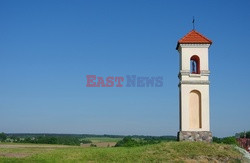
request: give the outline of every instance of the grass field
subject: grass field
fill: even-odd
[[[22,144],[0,144],[0,162],[68,162],[153,162],[169,162],[167,161],[176,162],[190,162],[194,161],[205,162],[212,162],[216,161],[223,162],[240,162],[243,156],[231,146],[227,145],[201,143],[195,142],[163,142],[163,143],[138,147],[108,147],[110,148],[92,147],[86,148],[75,146],[53,145]]]

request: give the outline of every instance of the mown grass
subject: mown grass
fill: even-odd
[[[138,147],[121,147],[99,148],[66,147],[60,148],[51,146],[47,148],[32,147],[18,148],[0,148],[0,162],[170,162],[179,162],[192,161],[194,160],[203,162],[211,162],[215,161],[224,162],[239,162],[242,158],[241,154],[237,151],[230,145],[224,145],[212,143],[213,144],[194,142],[163,142],[163,143]],[[27,156],[19,158],[4,156],[4,152],[6,154],[10,153],[18,155],[19,153],[26,154]]]

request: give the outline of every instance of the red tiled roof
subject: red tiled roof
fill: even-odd
[[[192,30],[181,39],[178,41],[176,49],[178,49],[180,43],[181,44],[212,44],[212,41],[207,38],[198,32],[194,30]]]

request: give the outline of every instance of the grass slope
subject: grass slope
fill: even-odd
[[[196,142],[164,142],[159,144],[136,147],[127,148],[123,147],[101,148],[86,148],[70,146],[66,146],[40,145],[42,146],[34,145],[16,145],[12,146],[7,144],[0,144],[0,162],[45,162],[113,162],[147,162],[151,161],[156,162],[164,162],[168,161],[175,162],[183,162],[197,160],[195,161],[208,162],[214,161],[225,162],[240,162],[243,156],[231,146],[227,145],[215,144],[211,144]]]

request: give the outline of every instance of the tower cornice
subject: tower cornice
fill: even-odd
[[[180,52],[181,48],[209,48],[211,44],[179,44],[178,49],[177,49],[179,52],[180,54],[181,50]]]
[[[193,74],[189,72],[191,71],[187,70],[180,70],[179,74],[178,75],[179,79],[181,75],[182,76],[186,76],[195,77],[205,76],[209,76],[210,75],[210,71],[208,70],[201,70],[201,73],[199,74]]]
[[[206,80],[205,81],[203,80],[189,81],[191,80],[182,80],[184,81],[180,81],[178,85],[179,86],[183,84],[194,85],[209,85],[210,83],[210,81]]]

